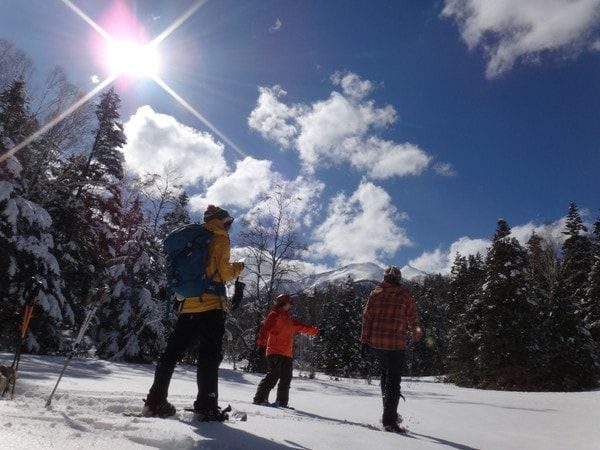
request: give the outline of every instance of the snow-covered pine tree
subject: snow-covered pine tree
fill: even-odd
[[[62,291],[63,287],[58,263],[54,255],[54,243],[51,231],[52,220],[47,211],[40,205],[28,199],[27,182],[22,176],[23,167],[19,157],[27,158],[28,148],[23,148],[21,152],[8,158],[0,164],[0,268],[0,347],[8,350],[16,337],[22,309],[31,286],[31,277],[35,276],[43,285],[26,344],[26,350],[43,352],[59,350],[63,339],[57,326],[63,319],[70,323],[73,319],[72,312],[65,302]],[[6,153],[17,143],[23,140],[35,127],[35,121],[28,111],[26,89],[24,80],[15,80],[0,96],[0,155]]]
[[[426,336],[418,343],[414,344],[412,352],[412,363],[411,372],[413,376],[438,375],[446,373],[445,364],[448,342],[448,303],[449,279],[439,274],[425,276],[422,283],[415,283],[411,288],[420,315],[422,327],[426,330]]]
[[[481,294],[485,276],[485,267],[480,253],[465,258],[457,253],[451,272],[449,295],[453,312],[449,321],[447,364],[449,376],[448,380],[463,386],[473,386],[479,383],[478,367],[475,360],[478,350],[478,338],[481,328]]]
[[[593,258],[592,267],[588,277],[585,295],[584,309],[585,311],[585,323],[595,341],[597,352],[600,352],[600,216],[594,224],[594,228],[593,232],[594,238],[592,256]]]
[[[563,297],[568,297],[577,308],[582,320],[585,315],[582,307],[584,300],[587,279],[591,269],[592,263],[592,244],[591,240],[587,235],[587,228],[582,221],[580,213],[575,203],[572,202],[569,207],[565,229],[563,234],[567,236],[562,248],[563,258],[561,277],[560,295]]]
[[[103,265],[118,254],[114,244],[122,217],[121,194],[123,173],[121,148],[126,141],[118,110],[120,99],[112,88],[100,96],[100,101],[96,108],[96,114],[98,125],[94,133],[94,143],[89,155],[75,155],[60,164],[61,170],[57,170],[49,186],[54,192],[50,213],[54,219],[59,260],[67,286],[68,299],[76,314],[77,324],[83,319],[85,306],[82,302],[87,296],[93,284],[104,283]]]
[[[535,305],[529,295],[526,282],[527,270],[526,252],[515,238],[510,235],[511,231],[506,221],[500,219],[486,259],[486,274],[484,288],[482,295],[482,322],[478,340],[479,348],[477,360],[481,386],[492,388],[531,388],[533,383],[532,359],[536,357],[534,353],[535,344],[535,336],[531,329],[531,325],[535,319]]]
[[[353,279],[349,277],[344,283],[338,285],[330,284],[314,295],[321,300],[323,311],[319,325],[320,331],[316,340],[315,350],[319,358],[317,367],[328,375],[350,377],[359,375],[366,376],[369,371],[369,362],[360,355],[360,336],[362,324],[362,313],[366,300],[358,296],[356,292]]]
[[[166,237],[171,231],[181,226],[189,224],[192,222],[188,209],[189,197],[185,191],[182,191],[176,198],[172,209],[164,214],[162,222],[159,227],[159,236],[162,238]]]
[[[547,386],[552,378],[552,369],[549,359],[551,354],[552,340],[550,324],[552,320],[551,316],[553,305],[554,292],[558,282],[558,274],[560,267],[560,261],[553,245],[537,234],[533,232],[527,243],[528,270],[527,275],[528,291],[534,302],[538,305],[535,315],[536,319],[531,325],[532,329],[537,337],[536,342],[538,347],[537,352],[538,356],[532,362],[538,386]]]
[[[600,367],[593,339],[585,326],[582,298],[584,294],[591,261],[591,240],[582,234],[587,231],[581,219],[579,211],[574,203],[571,203],[564,233],[567,237],[562,247],[563,261],[557,285],[554,292],[545,328],[548,336],[548,367],[549,387],[558,390],[575,390],[597,386]]]
[[[125,360],[131,362],[146,362],[158,357],[165,345],[163,321],[163,303],[159,297],[162,278],[162,266],[160,262],[160,244],[145,224],[141,201],[136,197],[125,215],[116,239],[118,247],[118,255],[126,257],[124,262],[111,269],[111,281],[112,293],[109,301],[103,305],[98,315],[99,320],[97,344],[97,352],[100,357],[108,359]]]

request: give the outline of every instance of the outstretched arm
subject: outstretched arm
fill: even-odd
[[[318,334],[319,330],[317,327],[303,324],[300,322],[293,320],[293,322],[294,332],[299,333],[301,333],[307,335],[314,335]]]

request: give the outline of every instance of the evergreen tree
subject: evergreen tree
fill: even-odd
[[[535,320],[531,324],[531,330],[536,338],[533,349],[535,353],[531,361],[536,383],[540,387],[547,386],[552,376],[552,368],[549,360],[552,344],[552,335],[549,325],[552,313],[554,292],[557,281],[558,265],[558,259],[553,249],[542,237],[533,232],[527,243],[527,288],[530,298],[537,307],[534,313]]]
[[[589,274],[586,287],[584,308],[585,312],[585,323],[595,341],[597,350],[600,351],[600,216],[594,224],[594,241],[592,254],[593,258],[592,268]]]
[[[314,295],[321,299],[323,311],[321,321],[319,325],[320,332],[317,337],[315,346],[318,357],[318,368],[329,375],[349,377],[359,375],[365,375],[369,373],[368,361],[360,355],[360,336],[362,325],[362,313],[366,300],[359,297],[356,293],[353,280],[349,277],[343,284],[337,285],[330,284],[317,294]]]
[[[0,268],[0,346],[6,349],[15,339],[23,305],[31,288],[31,278],[35,276],[42,282],[43,288],[38,297],[37,313],[31,323],[26,349],[45,352],[59,349],[62,344],[62,336],[56,325],[63,319],[72,321],[72,312],[65,303],[62,291],[63,287],[58,263],[54,255],[54,243],[51,231],[52,220],[49,213],[40,205],[27,199],[27,181],[22,178],[23,166],[19,158],[27,155],[28,149],[24,148],[18,155],[11,156],[0,164]],[[17,80],[9,86],[8,90],[0,93],[0,154],[7,152],[15,143],[23,140],[28,132],[35,127],[35,121],[28,112],[25,85],[22,80]]]
[[[449,295],[453,312],[449,321],[447,365],[449,374],[448,380],[464,386],[473,386],[479,383],[479,376],[475,358],[478,353],[478,339],[481,328],[481,295],[485,274],[485,267],[480,254],[470,255],[468,259],[457,254],[451,273]]]
[[[448,305],[447,301],[449,288],[448,278],[438,275],[429,275],[424,278],[422,284],[418,283],[414,284],[412,290],[421,320],[421,324],[427,335],[412,347],[412,362],[411,373],[416,376],[433,375],[440,375],[445,373],[445,364],[448,342]]]
[[[51,185],[56,191],[51,212],[55,219],[60,261],[68,287],[69,300],[75,310],[78,323],[84,317],[84,308],[80,300],[87,297],[91,285],[106,282],[103,267],[105,263],[118,254],[119,250],[116,245],[123,216],[122,200],[123,156],[120,150],[126,141],[118,109],[121,100],[112,88],[102,95],[96,110],[98,126],[95,132],[94,144],[88,156],[76,155],[70,158],[61,165],[64,170],[56,178]]]
[[[548,382],[550,389],[573,390],[591,387],[597,385],[599,370],[598,356],[591,335],[585,326],[584,295],[591,264],[591,240],[582,233],[587,231],[582,221],[576,205],[571,202],[564,233],[567,237],[562,247],[563,262],[554,292],[545,326],[548,342]]]
[[[5,91],[0,92],[0,127],[4,143],[4,151],[10,146],[15,145],[24,140],[35,128],[35,121],[28,109],[29,100],[26,91],[26,85],[24,80],[21,78],[13,81]]]
[[[563,299],[569,299],[575,305],[583,320],[584,313],[581,307],[584,301],[585,291],[588,276],[590,272],[592,264],[592,244],[590,239],[585,233],[588,231],[581,218],[580,213],[575,203],[572,202],[569,207],[566,224],[566,230],[562,233],[567,236],[562,248],[563,256],[563,262],[561,278],[560,294]]]
[[[107,92],[101,95],[101,100],[96,110],[96,114],[98,121],[98,127],[95,132],[94,144],[85,164],[82,169],[81,182],[75,197],[80,197],[87,182],[97,186],[102,186],[110,187],[116,180],[123,180],[123,155],[120,150],[126,143],[123,125],[120,121],[119,109],[120,105],[120,98],[112,86]]]
[[[515,238],[510,236],[510,229],[506,221],[500,219],[486,261],[486,274],[484,288],[482,295],[482,321],[479,339],[479,350],[477,359],[481,386],[513,389],[519,387],[533,387],[533,375],[532,360],[536,342],[531,326],[535,317],[535,305],[529,295],[526,284],[527,266],[526,252]]]
[[[188,211],[189,197],[185,191],[182,191],[180,195],[176,199],[175,203],[171,211],[169,211],[164,215],[162,223],[159,228],[159,235],[163,238],[167,236],[173,230],[181,226],[189,224],[192,222]]]
[[[119,359],[135,362],[149,361],[159,355],[165,345],[164,336],[162,301],[158,298],[162,268],[158,263],[159,243],[144,225],[144,217],[139,199],[135,199],[123,219],[120,240],[119,255],[126,257],[125,261],[112,269],[112,291],[110,301],[104,305],[99,315],[100,323],[98,334],[98,353],[102,358]]]

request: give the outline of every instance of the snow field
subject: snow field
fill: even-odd
[[[600,391],[573,393],[527,393],[474,390],[438,383],[432,378],[404,379],[403,390],[408,402],[401,402],[400,410],[411,433],[408,437],[380,432],[381,398],[377,380],[370,385],[362,380],[331,380],[321,373],[316,379],[294,378],[289,401],[297,410],[277,409],[252,405],[252,399],[260,376],[233,370],[225,364],[220,373],[220,403],[248,412],[248,422],[196,423],[183,408],[191,406],[196,394],[195,367],[179,366],[174,374],[169,399],[178,409],[177,417],[168,419],[125,417],[123,413],[140,411],[154,372],[154,365],[136,365],[87,359],[74,359],[59,387],[51,408],[46,411],[44,404],[56,380],[64,359],[60,357],[43,357],[23,355],[15,400],[0,400],[0,436],[2,449],[128,449],[149,448],[172,449],[373,449],[554,449],[600,449]],[[9,365],[12,355],[0,353],[0,363]]]

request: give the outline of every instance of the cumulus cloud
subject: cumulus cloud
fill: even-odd
[[[288,93],[277,85],[270,88],[264,87],[259,87],[259,95],[256,107],[250,114],[248,119],[248,123],[251,128],[256,130],[265,138],[273,141],[285,148],[290,147],[294,139],[299,132],[293,122],[294,117],[300,113],[296,107],[289,107],[280,101],[279,98],[284,96]]]
[[[309,105],[299,104],[288,106],[282,100],[286,93],[280,86],[264,87],[259,88],[259,95],[256,107],[249,115],[248,124],[265,138],[274,142],[284,149],[291,148],[298,152],[303,168],[309,173],[314,173],[317,167],[324,165],[332,165],[349,164],[357,169],[366,172],[372,179],[382,179],[396,176],[419,175],[430,163],[431,157],[416,145],[409,143],[400,143],[380,138],[377,134],[397,121],[397,113],[391,105],[380,107],[366,97],[373,91],[373,84],[368,80],[363,80],[357,74],[336,72],[331,78],[333,85],[341,87],[341,92],[334,91],[324,100],[317,101]]]
[[[465,236],[452,243],[447,249],[437,249],[431,252],[425,252],[418,257],[410,261],[409,265],[425,272],[432,273],[436,273],[449,274],[456,254],[457,252],[464,256],[473,255],[480,253],[484,258],[491,243],[491,241],[484,239],[472,239]]]
[[[487,250],[491,245],[491,241],[486,239],[473,239],[465,236],[460,238],[454,242],[446,249],[440,248],[430,251],[423,252],[420,256],[410,261],[409,265],[423,271],[430,273],[436,273],[449,274],[456,254],[457,252],[464,256],[474,255],[478,253],[485,257]],[[543,224],[536,224],[532,222],[516,226],[511,229],[511,235],[514,237],[524,246],[526,245],[533,232],[543,238],[552,246],[556,248],[560,247],[565,240],[566,236],[562,233],[565,229],[566,217],[564,217],[551,223]]]
[[[600,0],[446,0],[442,15],[454,19],[459,27],[462,38],[470,49],[481,47],[488,57],[486,75],[491,79],[511,69],[516,61],[537,61],[547,53],[559,53],[563,55],[572,55],[587,49],[594,50],[598,40],[593,38],[600,28]]]
[[[330,203],[326,220],[316,228],[313,234],[314,243],[311,247],[311,251],[318,257],[332,256],[341,264],[364,261],[378,261],[385,257],[392,257],[401,247],[412,245],[405,230],[397,224],[407,216],[400,213],[392,203],[391,198],[384,189],[364,180],[350,197],[341,192],[333,198]]]
[[[555,246],[561,246],[567,237],[563,233],[566,223],[566,217],[564,217],[548,224],[536,224],[532,222],[523,225],[519,225],[512,228],[511,231],[512,236],[518,239],[521,244],[525,245],[531,236],[533,232]]]
[[[373,89],[373,85],[371,81],[367,80],[362,80],[358,75],[351,73],[335,72],[331,78],[333,84],[341,87],[344,94],[348,96],[359,100],[365,98]]]
[[[293,228],[299,228],[301,225],[310,226],[314,218],[320,211],[320,205],[319,200],[325,185],[320,181],[310,177],[299,176],[293,180],[286,180],[278,174],[273,180],[270,190],[263,195],[246,213],[245,218],[249,223],[256,224],[262,217],[272,217],[278,215],[278,198],[285,202],[285,206],[286,226]],[[281,193],[278,197],[277,193]]]
[[[244,208],[248,208],[252,206],[256,200],[270,189],[275,175],[271,168],[272,162],[265,160],[258,160],[251,157],[247,157],[244,159],[236,162],[236,166],[233,172],[223,175],[212,184],[207,189],[203,194],[195,195],[190,198],[190,208],[195,211],[203,211],[210,204],[233,206]]]
[[[123,148],[127,169],[139,175],[144,175],[148,173],[162,173],[166,167],[178,174],[180,182],[184,185],[195,185],[200,182],[209,182],[215,180],[226,172],[227,165],[223,155],[224,147],[222,143],[216,141],[211,134],[200,131],[182,124],[171,116],[155,112],[150,106],[146,105],[139,108],[125,124],[125,133],[127,137],[127,145]]]

